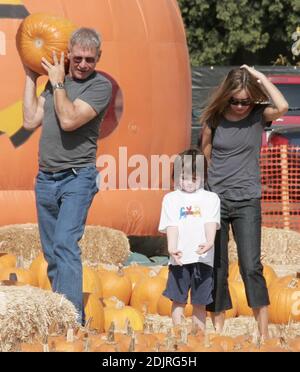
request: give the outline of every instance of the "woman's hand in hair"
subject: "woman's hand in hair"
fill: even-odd
[[[239,68],[244,69],[246,69],[249,73],[250,74],[255,78],[256,78],[259,83],[260,83],[262,79],[266,78],[266,76],[262,73],[258,71],[253,67],[251,67],[245,64],[244,64]]]

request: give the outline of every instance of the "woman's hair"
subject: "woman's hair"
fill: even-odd
[[[78,28],[72,35],[69,42],[69,49],[71,50],[75,45],[79,45],[85,49],[91,49],[95,48],[97,52],[98,56],[100,52],[101,42],[101,37],[99,33],[95,30],[90,28]]]
[[[258,103],[269,101],[269,98],[266,92],[260,83],[245,69],[236,68],[231,70],[219,86],[215,90],[209,99],[207,105],[200,118],[200,122],[202,125],[207,124],[216,129],[222,115],[228,106],[230,98],[235,94],[244,89],[248,92],[250,98],[253,103],[260,104]]]
[[[197,147],[193,147],[177,155],[174,162],[172,178],[174,179],[175,186],[179,184],[180,178],[183,176],[188,179],[193,179],[200,177],[204,184],[204,177],[206,166],[206,160],[204,156],[202,151]]]

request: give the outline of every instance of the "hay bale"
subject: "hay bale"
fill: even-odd
[[[129,242],[126,236],[123,232],[113,229],[105,227],[91,226],[86,226],[84,235],[80,243],[82,251],[82,258],[85,263],[92,266],[97,265],[101,263],[117,265],[126,261],[130,253],[130,249]],[[27,224],[25,225],[15,225],[0,227],[0,251],[14,254],[23,257],[24,266],[26,269],[38,254],[41,249],[38,227],[34,224]]]
[[[80,243],[82,249],[83,261],[91,265],[97,265],[101,263],[108,264],[117,265],[125,262],[129,256],[130,252],[130,245],[127,236],[123,232],[113,229],[105,227],[87,226],[83,237]]]
[[[300,266],[300,233],[291,230],[287,230],[272,228],[262,227],[262,255],[263,263],[267,264],[282,265],[289,265]],[[232,232],[230,230],[229,251],[229,257],[231,261],[237,260],[237,253],[235,241],[234,241]]]
[[[65,333],[68,328],[73,328],[78,326],[76,322],[77,314],[74,305],[63,296],[55,293],[28,286],[17,287],[13,286],[0,286],[0,351],[16,351],[20,342],[44,342],[46,337],[52,332],[59,334]]]

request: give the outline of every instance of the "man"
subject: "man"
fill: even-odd
[[[94,196],[97,192],[99,175],[95,166],[98,135],[100,123],[108,106],[111,97],[112,87],[110,82],[100,74],[95,71],[96,65],[101,55],[101,42],[98,34],[94,29],[82,28],[74,32],[70,40],[68,57],[69,61],[69,72],[65,77],[64,56],[62,52],[59,61],[57,55],[53,53],[53,65],[43,57],[42,64],[49,77],[49,81],[44,91],[40,97],[36,97],[36,82],[39,75],[25,67],[26,79],[24,97],[24,129],[33,130],[42,124],[42,130],[39,149],[39,170],[35,188],[40,236],[45,258],[48,263],[48,275],[53,291],[64,294],[75,306],[78,312],[78,321],[84,323],[82,287],[82,272],[81,253],[78,243],[83,234],[88,211]]]

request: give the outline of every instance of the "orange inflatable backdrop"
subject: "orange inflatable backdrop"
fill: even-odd
[[[34,181],[38,168],[38,145],[40,129],[32,133],[22,130],[22,98],[24,82],[24,72],[15,45],[15,38],[19,25],[28,14],[41,12],[66,18],[78,25],[96,28],[103,36],[102,56],[97,69],[107,75],[113,83],[113,99],[101,129],[97,164],[102,171],[108,170],[103,159],[115,159],[117,172],[115,188],[100,191],[95,198],[87,220],[89,224],[108,226],[121,230],[130,235],[156,235],[162,198],[165,192],[162,188],[163,179],[156,180],[156,188],[148,189],[137,179],[137,190],[129,189],[119,182],[119,171],[128,173],[136,171],[132,164],[127,166],[126,159],[120,160],[120,153],[126,152],[127,160],[136,155],[143,155],[149,164],[149,181],[151,168],[150,164],[151,156],[164,154],[170,156],[184,150],[190,143],[191,99],[191,84],[189,59],[184,28],[176,0],[88,0],[84,2],[77,0],[0,0],[0,79],[1,83],[0,102],[0,225],[36,222],[36,216],[34,192]],[[38,88],[41,92],[47,78],[40,78]]]

